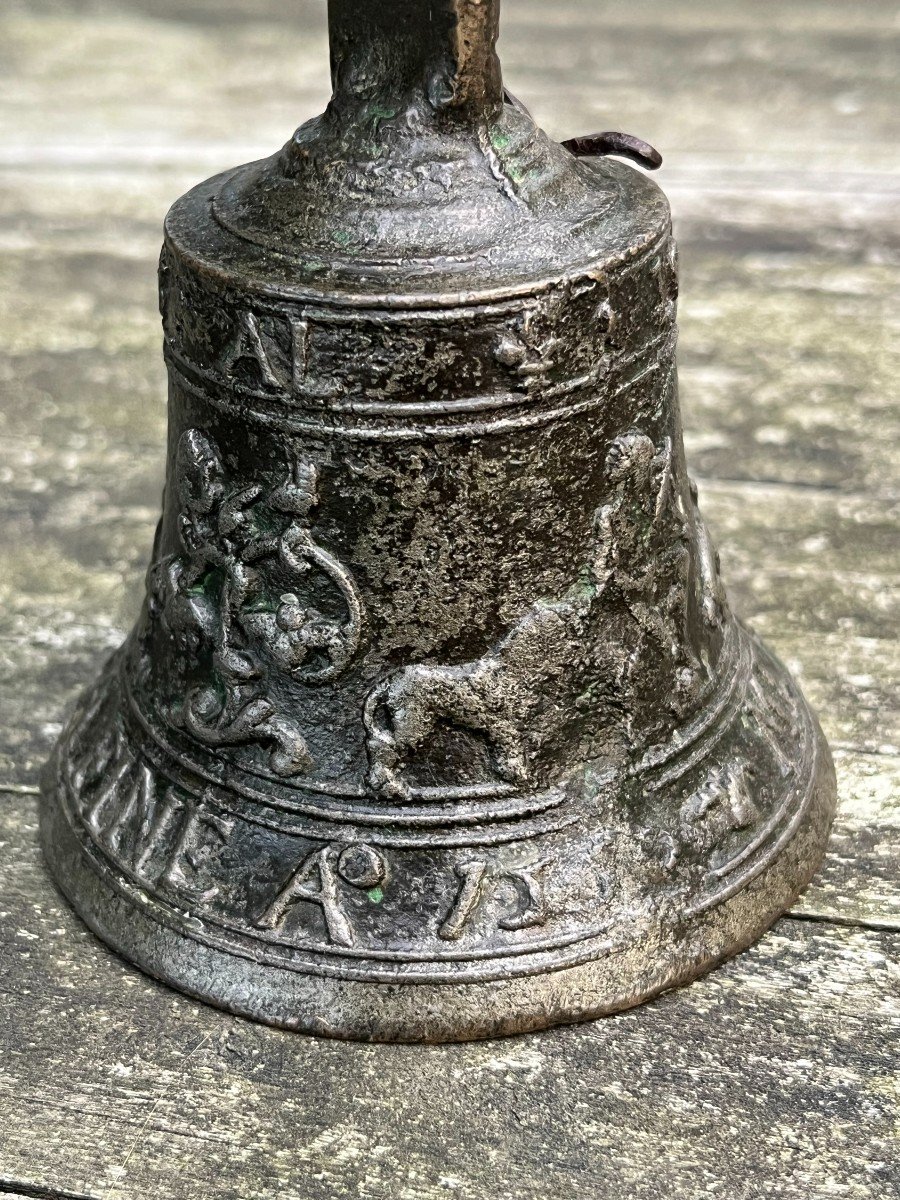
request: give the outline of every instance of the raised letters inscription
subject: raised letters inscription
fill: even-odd
[[[344,886],[381,895],[381,886],[388,879],[388,866],[380,851],[368,845],[356,844],[345,846],[331,844],[316,849],[306,856],[256,923],[262,929],[280,929],[292,908],[302,901],[320,907],[330,942],[337,946],[350,947],[356,944],[356,934],[346,910]],[[455,941],[462,936],[479,907],[491,896],[508,908],[496,921],[499,928],[512,931],[543,925],[548,918],[542,875],[552,862],[544,861],[519,868],[492,869],[485,860],[472,860],[456,866],[457,889],[452,905],[440,925],[438,935],[442,940]]]
[[[266,331],[255,313],[245,310],[238,318],[233,337],[222,354],[221,368],[226,375],[232,376],[240,363],[252,364],[262,386],[281,391],[297,391],[306,377],[307,368],[309,335],[308,321],[299,317],[286,317],[289,334],[290,353],[286,356],[280,348],[277,340]]]
[[[290,909],[300,901],[308,901],[321,908],[330,942],[336,946],[350,947],[355,944],[355,933],[343,907],[339,884],[341,880],[352,887],[372,891],[387,879],[387,866],[379,851],[369,846],[356,844],[343,847],[332,844],[316,850],[305,858],[257,923],[259,928],[276,929],[281,926]]]
[[[445,940],[459,940],[471,919],[485,898],[489,885],[511,884],[515,894],[516,910],[500,918],[497,922],[500,928],[512,931],[545,924],[547,916],[542,874],[552,863],[548,860],[520,868],[508,868],[491,874],[486,861],[475,860],[459,865],[456,870],[459,886],[453,906],[439,928],[439,936]]]
[[[93,840],[129,873],[146,884],[165,885],[200,901],[208,901],[218,894],[218,886],[211,881],[208,868],[227,843],[235,822],[215,813],[170,786],[160,791],[151,765],[133,755],[123,732],[117,728],[108,743],[100,747],[99,754],[85,754],[73,761],[73,778],[77,780],[82,801],[81,817]]]

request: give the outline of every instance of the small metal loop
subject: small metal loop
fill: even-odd
[[[656,149],[641,139],[621,132],[607,131],[563,141],[561,145],[576,157],[593,157],[609,155],[615,155],[631,159],[649,170],[657,170],[662,164],[663,158]]]
[[[632,135],[613,131],[606,131],[562,141],[561,145],[576,157],[596,157],[608,155],[616,155],[630,159],[649,170],[656,170],[662,165],[663,159],[657,150],[646,142]],[[519,112],[530,118],[530,110],[505,86],[503,92],[504,101]]]

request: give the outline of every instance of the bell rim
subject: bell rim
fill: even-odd
[[[837,800],[832,758],[815,717],[809,712],[814,748],[806,785],[807,799],[792,834],[756,875],[714,905],[679,914],[662,907],[641,924],[637,937],[599,945],[587,960],[532,972],[456,981],[379,981],[320,973],[268,963],[197,939],[188,930],[161,923],[150,911],[150,898],[128,896],[94,867],[59,802],[53,763],[45,780],[41,808],[41,842],[52,877],[74,911],[105,944],[143,972],[200,1001],[261,1023],[298,1032],[353,1041],[404,1043],[454,1042],[505,1036],[591,1020],[636,1006],[663,992],[691,982],[755,943],[788,908],[819,870]]]

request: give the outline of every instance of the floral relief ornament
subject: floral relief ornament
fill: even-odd
[[[219,449],[201,430],[185,430],[178,444],[176,467],[181,508],[177,521],[182,553],[165,558],[152,569],[151,600],[171,636],[200,661],[208,663],[206,678],[190,687],[174,717],[196,740],[213,747],[259,742],[271,744],[269,767],[281,777],[306,773],[312,765],[307,744],[295,721],[279,710],[268,692],[269,664],[284,671],[297,682],[312,686],[333,680],[345,670],[359,647],[364,621],[362,600],[347,569],[312,538],[311,515],[319,503],[317,467],[305,461],[293,462],[282,484],[269,491],[259,482],[230,488]],[[318,571],[335,587],[347,612],[344,621],[336,621],[302,598],[312,572]],[[275,570],[294,584],[275,598],[267,591]]]

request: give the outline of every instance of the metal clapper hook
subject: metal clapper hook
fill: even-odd
[[[563,141],[561,145],[576,157],[595,157],[613,155],[628,158],[649,170],[656,170],[662,165],[663,159],[657,150],[646,142],[630,134],[611,131],[605,131]],[[531,115],[525,105],[508,90],[504,88],[504,98],[506,102],[525,115]]]

